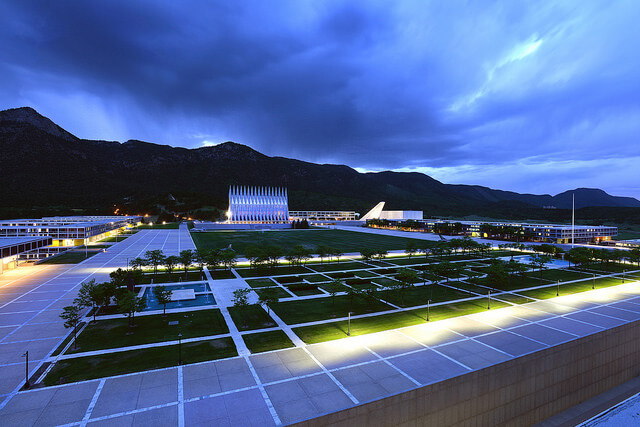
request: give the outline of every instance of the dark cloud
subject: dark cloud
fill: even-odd
[[[268,154],[295,157],[311,161],[343,163],[366,170],[400,169],[424,171],[446,181],[484,184],[521,191],[559,192],[574,182],[637,197],[640,192],[627,181],[640,178],[639,171],[614,173],[631,159],[638,160],[637,139],[640,129],[640,61],[634,48],[640,38],[640,7],[634,2],[590,2],[579,5],[499,2],[311,2],[293,1],[263,2],[161,1],[57,2],[25,0],[0,3],[0,88],[1,108],[30,105],[80,137],[123,140],[132,138],[192,147],[234,139]],[[563,178],[561,182],[550,176],[550,169]]]

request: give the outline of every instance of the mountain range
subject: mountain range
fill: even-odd
[[[30,107],[0,110],[0,207],[7,209],[34,206],[63,206],[108,209],[125,201],[129,203],[145,200],[185,199],[195,208],[199,205],[226,209],[229,185],[286,186],[289,190],[289,205],[292,210],[319,209],[348,209],[363,213],[384,199],[387,209],[413,209],[425,211],[426,215],[456,215],[488,214],[502,210],[526,210],[546,208],[570,209],[574,194],[576,208],[600,206],[635,208],[640,207],[640,201],[634,198],[612,196],[599,189],[581,188],[554,195],[522,194],[480,186],[444,184],[424,174],[387,171],[374,173],[361,173],[345,165],[319,164],[281,157],[270,157],[242,144],[227,142],[214,146],[189,149],[132,140],[124,142],[79,139]]]

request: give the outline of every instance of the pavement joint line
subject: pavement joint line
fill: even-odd
[[[40,338],[35,338],[26,340],[10,341],[0,343],[0,347],[2,345],[16,344],[28,342],[42,341],[47,340],[65,338],[66,336],[67,335],[64,335],[60,336],[56,336]]]
[[[436,346],[430,347],[407,335],[400,331],[401,334],[410,339],[427,348],[428,349],[433,351],[438,354],[470,371],[474,371],[473,370],[465,364],[439,351],[436,349],[440,346]],[[416,350],[419,351],[424,351],[424,349],[422,350]]]
[[[184,416],[184,385],[183,366],[179,364],[177,371],[178,402],[178,427],[184,427],[185,423]]]
[[[46,358],[47,360],[55,357],[50,364],[42,374],[36,381],[36,383],[40,383],[52,369],[58,361],[65,353],[76,340],[78,335],[80,335],[89,324],[87,321],[77,333],[75,338],[70,340],[60,352],[55,356],[47,356]],[[54,348],[57,349],[63,343],[65,339],[73,333],[71,329],[66,336],[62,338]],[[51,352],[47,353],[51,355]],[[52,351],[55,352],[55,350]]]
[[[268,409],[276,425],[283,425],[274,407],[272,402],[265,389],[265,388],[257,374],[253,365],[247,355],[243,356],[243,357],[248,366],[253,377],[261,394]]]
[[[39,311],[35,310],[33,311],[39,313],[22,323],[22,326],[26,325],[32,320],[50,307],[55,304],[80,284],[86,280],[119,256],[122,252],[113,254],[106,261],[98,267],[94,268],[93,272],[80,281],[76,281],[76,285],[65,291],[56,299],[47,306]],[[95,261],[95,258],[88,258],[77,264],[75,264],[68,268],[63,268],[62,272],[47,280],[35,288],[27,292],[27,294],[42,286],[44,286],[66,274],[73,271],[79,267],[84,267],[83,264],[88,262],[90,264]],[[0,403],[0,412],[8,403],[20,390],[23,384],[22,380],[14,389],[14,390],[5,397]],[[43,360],[39,361],[30,373],[30,376],[38,370],[42,364]],[[146,249],[153,240],[153,237],[152,237],[142,250]],[[14,299],[0,307],[0,309],[14,302]],[[132,240],[127,247],[128,249],[135,244]],[[19,327],[9,334],[9,336],[21,328]],[[51,349],[48,354],[50,354],[56,349]],[[0,342],[1,342],[8,337],[4,337]],[[84,276],[81,272],[79,276]]]
[[[519,326],[515,326],[510,328],[506,328],[506,329],[496,325],[492,325],[483,321],[474,319],[476,321],[495,328],[499,329],[499,331],[493,331],[484,335],[487,336],[498,333],[503,332],[507,332],[535,342],[537,343],[548,347],[549,345],[543,342],[537,340],[518,333],[513,331],[512,329],[514,329],[518,327]]]
[[[132,410],[107,415],[91,419],[88,421],[91,422],[102,421],[129,415],[133,415],[153,410],[158,409],[175,406],[179,403],[177,401],[167,402],[169,403],[160,404],[148,407],[140,408]],[[78,425],[78,423],[71,423],[73,424],[68,424],[68,426]]]
[[[360,403],[351,392],[348,391],[344,385],[340,383],[336,377],[309,351],[307,346],[301,348],[308,354],[308,355],[322,370],[349,398],[355,405]]]
[[[87,425],[88,421],[100,395],[106,381],[103,377],[100,381],[90,403],[80,424],[83,427]]]
[[[54,266],[52,265],[47,265],[42,268],[32,272],[24,276],[22,276],[18,278],[4,284],[0,286],[0,289],[10,285],[25,278],[37,273],[41,273],[43,270],[52,268]]]
[[[396,371],[409,380],[417,386],[421,386],[421,383],[416,380],[408,374],[398,367],[394,365],[384,357],[381,356],[376,352],[367,346],[361,344],[363,347],[372,353],[377,357],[384,363],[389,366]]]

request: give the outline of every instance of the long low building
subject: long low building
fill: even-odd
[[[17,267],[20,258],[29,258],[29,255],[36,253],[39,249],[50,245],[52,241],[52,238],[47,236],[41,237],[0,237],[0,275],[3,271]]]
[[[289,211],[289,219],[292,221],[298,220],[317,221],[356,221],[360,215],[354,211],[337,211],[339,210],[327,211],[312,210],[310,211]]]
[[[573,242],[578,243],[595,243],[612,240],[618,233],[618,228],[610,226],[550,224],[545,224],[510,222],[499,222],[428,219],[426,220],[414,220],[410,226],[429,232],[450,235],[464,235],[474,237],[503,239],[507,240],[532,241],[565,244]],[[403,226],[403,220],[395,219],[388,219],[384,221],[372,221],[368,224],[373,227],[384,227],[386,223],[395,226]]]

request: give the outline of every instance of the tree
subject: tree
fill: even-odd
[[[349,302],[349,312],[352,312],[353,308],[353,303],[355,298],[360,295],[359,291],[351,287],[348,287],[346,293],[347,298],[348,296]]]
[[[232,302],[234,307],[238,308],[241,314],[243,322],[243,327],[245,328],[247,327],[245,311],[249,304],[248,299],[248,294],[252,291],[247,288],[240,288],[242,289],[237,289],[233,291],[233,297]]]
[[[123,315],[127,316],[129,321],[128,324],[128,330],[127,335],[131,334],[131,327],[135,325],[135,313],[143,310],[146,305],[144,299],[141,297],[136,296],[134,292],[128,290],[122,289],[116,296],[118,306]]]
[[[148,265],[146,258],[137,257],[135,258],[129,262],[129,265],[134,269],[141,269],[145,266]]]
[[[220,251],[220,260],[222,264],[226,269],[230,271],[232,267],[236,264],[237,260],[237,256],[235,252],[233,250],[229,249],[225,249]]]
[[[203,271],[206,264],[207,255],[207,251],[203,249],[197,249],[195,253],[195,263],[197,264],[198,270],[199,270],[201,279],[203,278]]]
[[[267,313],[270,314],[270,305],[274,305],[278,303],[279,299],[277,295],[277,288],[264,288],[259,294],[258,303],[263,306],[267,308]]]
[[[505,270],[505,262],[499,259],[495,259],[491,261],[491,262],[487,270],[487,275],[485,281],[493,288],[499,288],[501,289],[505,286],[501,286],[507,278],[507,274]]]
[[[149,265],[153,267],[153,278],[155,279],[157,273],[157,269],[159,265],[163,264],[165,258],[164,253],[159,248],[155,250],[150,250],[145,252],[145,259],[147,263],[146,265]]]
[[[405,268],[400,269],[396,277],[400,281],[401,287],[400,289],[401,293],[401,305],[404,306],[404,296],[406,289],[412,286],[418,280],[416,271]]]
[[[370,261],[376,253],[376,251],[370,248],[362,248],[364,249],[360,250],[360,253],[362,257],[363,261]]]
[[[278,265],[279,261],[283,254],[283,248],[277,245],[269,245],[265,247],[264,252],[268,260],[270,267],[274,268]]]
[[[80,308],[76,305],[71,305],[63,308],[63,312],[58,316],[64,320],[64,327],[68,329],[69,328],[73,328],[74,338],[74,348],[77,348],[76,343],[77,333],[77,329],[81,319]]]
[[[633,249],[627,253],[627,260],[632,263],[636,262],[639,267],[640,267],[640,248],[635,248]]]
[[[194,252],[191,250],[182,250],[179,254],[179,261],[182,266],[185,273],[185,282],[188,278],[188,270],[190,266],[194,259]]]
[[[215,272],[216,268],[221,264],[221,251],[217,249],[213,249],[209,251],[208,252],[206,258],[206,264],[208,268]]]
[[[337,280],[334,280],[328,284],[325,288],[325,289],[329,294],[331,298],[332,306],[332,312],[331,317],[335,317],[335,297],[343,288],[344,290],[344,285],[341,281]]]
[[[406,245],[405,249],[405,253],[408,255],[409,259],[418,251],[418,248],[415,242],[416,241],[410,240]]]
[[[432,248],[429,246],[425,246],[421,248],[420,247],[419,252],[424,253],[425,259],[427,262],[430,254],[431,254]]]
[[[338,265],[340,260],[340,259],[344,254],[340,249],[331,247],[333,248],[330,248],[330,256],[335,257],[336,257]]]
[[[172,276],[172,272],[180,261],[180,260],[177,256],[173,255],[169,256],[167,256],[164,261],[164,264],[166,269],[169,274],[170,281]]]
[[[315,253],[320,257],[321,261],[321,265],[323,263],[323,259],[327,256],[329,252],[329,248],[325,245],[321,245],[323,244],[316,246]]]
[[[538,267],[540,271],[540,284],[542,284],[542,272],[546,265],[547,264],[551,262],[551,258],[549,256],[541,255],[531,255],[530,258],[529,263],[535,271],[535,267]]]
[[[450,277],[453,274],[454,268],[452,263],[448,261],[444,261],[436,265],[437,273],[445,278],[448,285]]]
[[[91,279],[90,281],[82,283],[77,296],[74,300],[74,305],[80,308],[87,307],[92,307],[93,313],[93,323],[96,323],[96,315],[99,307],[103,302],[103,287],[96,283],[95,279]]]
[[[377,259],[381,260],[387,256],[388,252],[387,250],[383,249],[378,249],[375,251],[375,255],[379,258]]]
[[[166,304],[171,302],[172,291],[168,289],[164,286],[153,286],[153,293],[158,302],[163,305],[163,316],[166,316]]]

